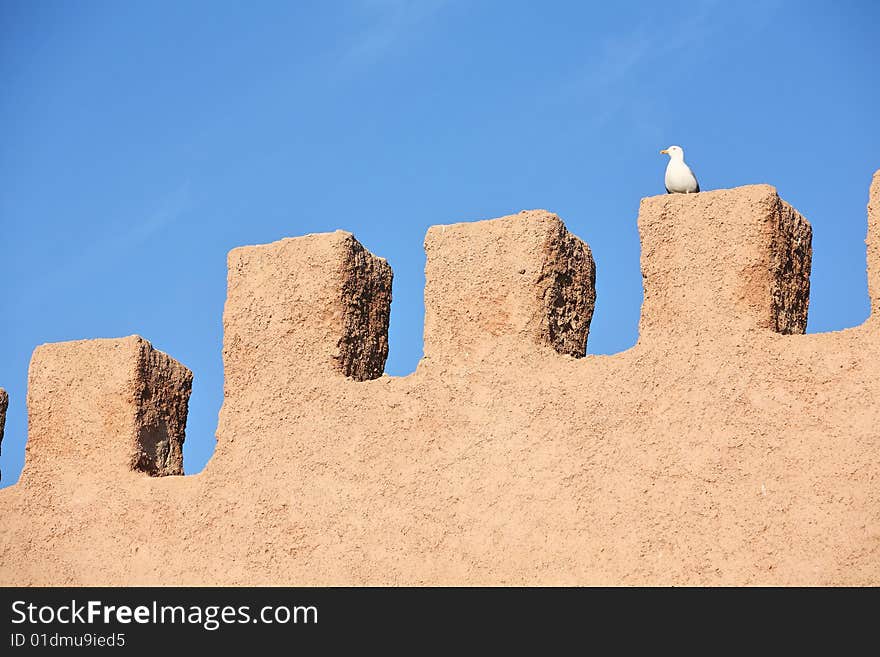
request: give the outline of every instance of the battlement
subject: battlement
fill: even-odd
[[[533,210],[492,220],[436,226],[429,229],[425,241],[427,260],[426,269],[424,354],[430,360],[457,361],[465,354],[492,353],[502,348],[532,351],[544,347],[577,358],[584,356],[595,302],[595,266],[589,246],[570,234],[557,216],[542,210]]]
[[[23,480],[36,477],[102,478],[132,471],[158,476],[183,474],[183,442],[192,378],[190,371],[137,336],[124,338],[76,341],[41,345],[34,353],[29,371],[28,392],[29,431]]]
[[[662,340],[683,334],[696,338],[707,331],[741,333],[756,329],[768,329],[782,334],[805,333],[809,300],[812,232],[809,223],[789,205],[779,198],[774,188],[767,185],[754,185],[728,190],[720,190],[691,195],[667,195],[642,199],[638,224],[642,238],[642,265],[645,293],[640,329],[641,340]]]
[[[371,254],[349,233],[337,231],[283,240],[267,245],[241,247],[230,251],[228,259],[228,292],[224,315],[224,361],[228,392],[262,383],[274,387],[291,375],[312,377],[337,373],[360,381],[381,376],[388,353],[387,333],[390,314],[392,272],[386,261]]]
[[[1,492],[0,583],[170,584],[567,583],[880,582],[874,526],[878,518],[870,492],[880,472],[875,456],[879,422],[880,171],[874,176],[868,210],[868,278],[874,316],[862,328],[805,337],[812,249],[810,223],[766,185],[642,199],[638,217],[645,294],[636,348],[613,356],[584,356],[596,299],[596,267],[589,247],[551,213],[539,209],[490,220],[431,227],[426,236],[424,360],[408,377],[384,377],[393,276],[389,265],[342,230],[238,248],[229,252],[223,351],[225,382],[216,453],[201,476],[165,477],[182,474],[184,427],[192,377],[189,370],[139,337],[46,344],[35,349],[29,372],[29,434],[21,483]],[[0,439],[6,399],[0,390]]]

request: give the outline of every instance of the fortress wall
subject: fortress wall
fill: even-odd
[[[392,271],[345,232],[314,235],[231,251],[224,323],[225,398],[218,427],[219,447],[203,473],[192,477],[149,477],[177,473],[191,374],[139,337],[43,345],[34,352],[28,398],[30,433],[23,481],[0,492],[0,583],[5,584],[668,584],[880,584],[880,462],[876,461],[880,347],[875,326],[801,337],[807,314],[810,225],[765,185],[687,195],[645,198],[639,215],[645,292],[639,346],[615,356],[582,356],[595,297],[594,268],[588,247],[545,211],[430,229],[427,236],[425,359],[409,377],[383,377]],[[869,227],[869,279],[876,309],[878,215],[875,177]]]

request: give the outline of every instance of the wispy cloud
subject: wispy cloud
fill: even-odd
[[[121,220],[115,224],[119,228],[89,242],[87,246],[75,252],[70,258],[57,262],[55,267],[43,270],[42,276],[35,277],[29,281],[29,288],[36,291],[44,291],[63,279],[94,273],[95,267],[106,266],[108,262],[126,257],[135,248],[171,225],[193,208],[189,181],[185,180],[156,201],[155,205],[141,216]]]
[[[126,249],[138,245],[177,220],[187,211],[191,208],[192,201],[189,180],[182,183],[158,201],[153,211],[149,213],[140,221],[130,222],[122,232],[108,238],[114,247],[121,249]]]
[[[337,74],[341,77],[350,76],[368,68],[400,47],[426,28],[426,24],[451,2],[449,0],[359,0],[356,4],[356,12],[364,17],[366,25],[344,49],[338,57]]]
[[[748,30],[752,32],[762,29],[771,21],[780,4],[780,0],[769,0],[753,12],[739,5],[729,6],[719,0],[693,0],[686,14],[675,13],[658,22],[645,19],[619,32],[610,34],[598,43],[591,56],[576,69],[552,96],[558,102],[580,102],[593,108],[591,118],[594,125],[601,126],[627,109],[627,105],[637,104],[642,107],[651,102],[642,91],[641,86],[646,74],[664,79],[675,75],[676,67],[687,66],[689,61],[695,62],[725,30],[729,29],[732,16],[739,12],[748,14]]]
[[[659,25],[643,21],[624,31],[606,36],[599,44],[594,54],[565,86],[567,94],[580,94],[588,96],[601,95],[618,85],[624,84],[649,65],[660,75],[670,74],[663,70],[664,59],[670,59],[689,48],[695,48],[708,41],[718,26],[713,23],[714,9],[719,4],[718,0],[708,0],[694,3],[692,11],[680,20],[677,16],[674,25]]]

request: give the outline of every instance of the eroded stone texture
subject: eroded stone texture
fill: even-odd
[[[809,301],[812,248],[812,230],[808,221],[788,204],[777,196],[774,203],[771,199],[768,227],[770,231],[769,254],[771,283],[768,327],[779,333],[786,334],[803,334],[806,330]]]
[[[8,408],[8,394],[4,389],[0,388],[0,450],[2,450],[2,443],[4,435],[4,431],[7,408]],[[0,472],[0,480],[2,480],[2,472]]]
[[[544,248],[545,257],[537,287],[544,308],[542,314],[541,338],[550,343],[557,353],[578,357],[584,356],[596,297],[596,268],[590,249],[585,243],[567,231],[560,220],[547,237]]]
[[[639,215],[645,297],[640,326],[640,339],[658,339],[687,336],[692,339],[706,333],[739,333],[759,328],[770,329],[780,333],[803,333],[806,329],[811,255],[811,229],[807,221],[777,195],[775,188],[768,185],[754,185],[689,195],[673,194],[643,199]]]
[[[192,374],[188,369],[166,355],[153,349],[149,342],[137,336],[124,338],[77,341],[42,345],[36,349],[31,361],[28,392],[29,430],[24,477],[61,475],[107,478],[135,470],[155,476],[183,474],[182,449]]]
[[[192,372],[167,355],[150,347],[145,340],[139,344],[134,382],[135,388],[134,396],[136,410],[135,425],[136,429],[135,452],[132,458],[132,469],[156,476],[183,475],[183,450],[188,404],[192,386]]]
[[[490,220],[431,227],[426,237],[425,354],[428,358],[451,360],[486,354],[498,348],[531,351],[542,344],[551,347],[558,353],[579,357],[584,356],[595,300],[595,267],[589,247],[581,240],[570,234],[557,216],[544,210],[534,210]]]
[[[392,295],[392,271],[387,261],[368,252],[353,236],[349,235],[346,241],[349,252],[342,261],[341,303],[343,307],[342,333],[338,341],[338,365],[343,374],[359,381],[377,378],[382,375],[388,352],[388,333]]]

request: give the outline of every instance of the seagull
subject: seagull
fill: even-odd
[[[685,162],[683,149],[680,146],[674,145],[660,151],[661,154],[668,154],[670,159],[665,172],[665,187],[668,193],[695,193],[700,191],[699,184],[694,174]]]

